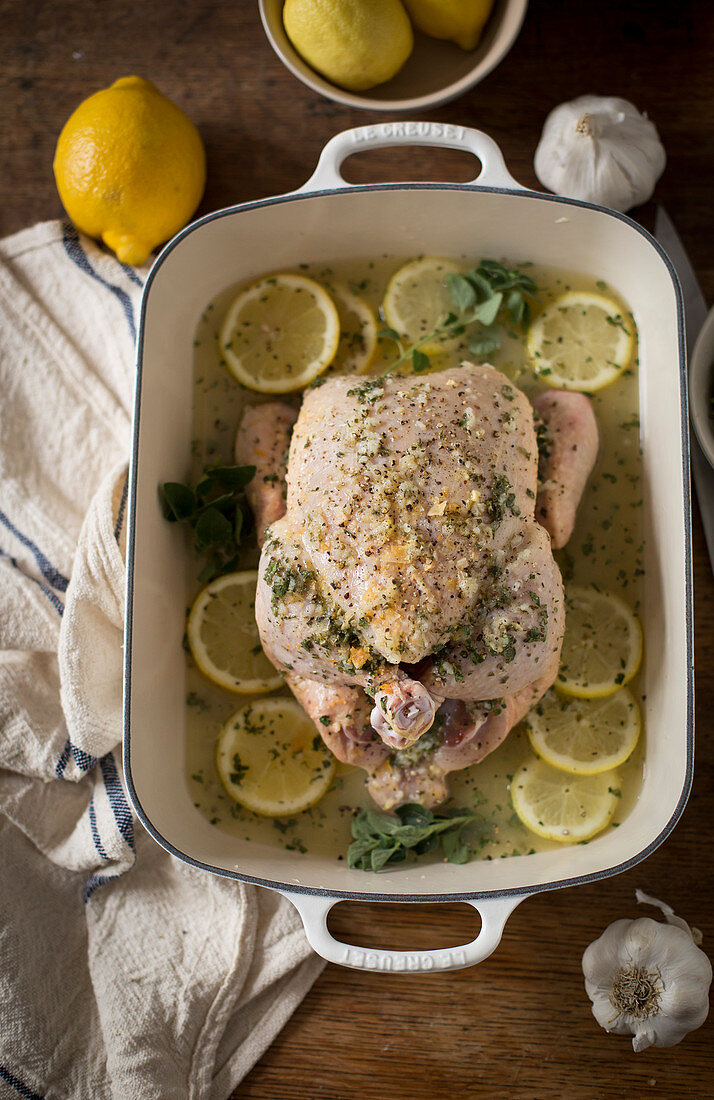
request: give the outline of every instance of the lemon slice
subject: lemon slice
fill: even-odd
[[[271,698],[257,701],[236,711],[224,725],[218,738],[216,762],[219,776],[228,794],[235,800],[255,813],[270,817],[280,817],[301,812],[315,804],[327,791],[335,770],[334,758],[324,745],[312,722],[294,700],[282,698]]]
[[[345,284],[337,283],[328,287],[337,307],[340,325],[340,334],[337,352],[330,367],[333,371],[341,373],[364,373],[368,371],[374,358],[377,344],[377,323],[375,313],[367,301],[352,291]]]
[[[446,314],[454,311],[454,305],[446,283],[446,275],[460,273],[460,267],[451,260],[435,257],[424,257],[408,262],[392,276],[387,288],[382,307],[387,324],[399,334],[406,343],[414,344],[433,331]],[[444,341],[430,341],[420,346],[427,353],[444,346]]]
[[[267,393],[283,393],[302,388],[327,368],[337,352],[340,330],[338,312],[328,293],[313,280],[294,274],[277,274],[259,280],[241,292],[229,307],[219,335],[219,349],[228,367],[240,383],[251,389]]]
[[[200,592],[190,611],[187,627],[187,639],[194,659],[201,672],[215,683],[238,694],[263,693],[274,690],[282,685],[283,679],[262,651],[255,615],[255,595],[258,575],[256,570],[227,574],[216,579]]]
[[[633,355],[635,326],[632,317],[622,314],[620,306],[613,300],[592,292],[571,291],[561,295],[534,320],[527,334],[527,351],[537,376],[553,387],[592,393],[614,381],[629,363]]]
[[[512,803],[517,816],[528,829],[540,836],[550,840],[575,843],[587,840],[605,828],[610,821],[618,804],[619,778],[615,771],[602,772],[596,775],[566,775],[543,761],[533,758],[524,763],[515,774],[510,785]]]
[[[534,750],[547,763],[570,774],[593,775],[618,767],[628,759],[637,744],[641,730],[640,710],[635,697],[624,687],[611,695],[598,699],[564,699],[551,691],[547,692],[540,701],[529,713],[526,719],[529,739]]]
[[[638,618],[626,603],[616,595],[605,591],[570,585],[566,590],[566,613],[565,632],[559,668],[555,684],[557,689],[567,695],[585,699],[592,699],[610,695],[631,681],[639,668],[642,656],[642,631]]]

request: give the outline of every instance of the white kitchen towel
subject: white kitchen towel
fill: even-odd
[[[138,304],[146,271],[126,267],[67,225],[47,222],[0,242],[0,1096],[125,1100],[224,1100],[259,1058],[314,981],[324,963],[311,953],[294,908],[277,894],[203,873],[173,858],[156,844],[133,817],[124,790],[120,754],[126,478]]]

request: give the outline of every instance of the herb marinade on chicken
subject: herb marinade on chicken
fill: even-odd
[[[550,530],[561,544],[569,536],[578,500],[597,453],[597,429],[589,402],[579,394],[555,394],[540,403],[541,493],[538,485],[539,455],[532,407],[525,395],[491,365],[467,365],[426,376],[337,377],[307,391],[287,449],[295,413],[279,402],[248,411],[236,440],[236,459],[258,466],[249,493],[261,535],[266,526],[255,609],[263,647],[338,758],[367,769],[371,796],[386,809],[411,800],[434,806],[448,797],[446,773],[478,762],[497,745],[555,680],[564,628],[563,582],[552,554]]]

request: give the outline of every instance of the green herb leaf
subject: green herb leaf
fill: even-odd
[[[204,475],[196,487],[196,494],[201,500],[208,498],[213,491],[229,495],[243,489],[254,476],[256,468],[251,465],[242,466],[234,465],[209,468],[204,471]]]
[[[405,347],[399,334],[389,328],[381,328],[379,336],[397,340],[399,356],[388,369],[393,370],[410,361],[416,374],[428,368],[428,355],[421,349],[434,342],[441,344],[468,333],[473,341],[468,346],[474,355],[485,355],[499,347],[498,338],[491,333],[487,335],[468,329],[479,324],[488,329],[495,324],[502,309],[512,329],[518,325],[524,332],[530,322],[530,309],[526,297],[537,300],[537,287],[533,279],[520,268],[509,269],[499,261],[486,259],[464,275],[451,273],[446,276],[446,283],[454,308],[439,318],[432,331],[421,336],[412,347]]]
[[[470,855],[470,848],[462,839],[462,831],[460,828],[458,831],[446,833],[442,838],[442,845],[445,856],[450,863],[461,864],[468,862]]]
[[[367,823],[373,835],[392,837],[402,826],[401,817],[379,813],[371,810],[364,811]]]
[[[413,849],[417,856],[427,855],[438,848],[440,843],[440,837],[436,833],[432,833],[415,845]]]
[[[407,804],[398,808],[395,814],[383,814],[368,810],[360,810],[352,817],[352,832],[353,840],[348,849],[347,858],[349,867],[375,872],[406,859],[410,850],[417,857],[432,853],[441,845],[446,860],[461,864],[471,859],[472,849],[463,834],[472,828],[481,836],[487,828],[481,817],[473,811],[455,808],[436,813],[418,804]]]
[[[231,466],[219,467],[213,470],[207,471],[207,475],[225,489],[231,489],[235,491],[242,490],[251,481],[255,474],[257,468],[253,465],[233,465]]]
[[[230,781],[236,784],[240,784],[244,775],[249,771],[249,767],[243,764],[238,753],[233,754],[232,766],[232,770],[229,775]]]
[[[388,327],[381,327],[378,332],[378,336],[383,339],[388,339],[398,341],[401,339],[400,334],[392,328]]]
[[[222,560],[221,555],[217,553],[212,553],[206,560],[204,565],[197,575],[197,581],[202,585],[209,583],[215,577],[221,573]]]
[[[347,857],[348,866],[352,868],[359,867],[365,858],[369,859],[371,864],[371,852],[373,848],[373,843],[371,838],[355,839],[349,846]]]
[[[514,325],[520,324],[525,306],[525,301],[521,292],[517,290],[512,290],[509,294],[506,300],[506,308]]]
[[[365,851],[370,851],[373,846],[373,833],[372,828],[365,815],[356,814],[352,820],[352,835],[354,842],[349,848],[353,855],[357,852],[358,846],[362,843],[366,844]]]
[[[484,300],[492,296],[494,291],[490,281],[481,274],[476,268],[468,273],[468,279],[481,295]]]
[[[489,326],[493,324],[501,306],[503,299],[503,294],[499,292],[494,294],[482,304],[475,312],[474,317],[478,320],[485,326]]]
[[[214,544],[221,546],[230,544],[233,539],[233,529],[231,524],[225,516],[216,508],[210,507],[201,513],[195,525],[195,530],[197,549],[202,550]]]
[[[160,496],[164,517],[171,522],[184,521],[192,515],[196,506],[196,497],[194,492],[190,487],[180,483],[166,482],[160,488]]]
[[[472,308],[476,303],[476,292],[473,286],[469,280],[460,274],[449,273],[446,278],[447,288],[454,304],[459,312],[464,312]]]
[[[199,513],[209,508],[213,508],[225,512],[232,508],[235,501],[236,494],[231,492],[221,494],[207,501],[200,505],[197,511]],[[198,494],[199,485],[196,490]]]
[[[415,347],[412,352],[412,363],[415,373],[419,373],[422,372],[430,367],[430,360],[428,355]]]
[[[434,822],[434,815],[432,811],[420,804],[414,803],[407,803],[400,807],[399,817],[404,825],[426,825]]]
[[[468,342],[468,347],[472,354],[476,356],[483,356],[489,354],[500,346],[500,340],[496,334],[497,330],[489,327],[484,329],[475,337]]]
[[[251,514],[242,506],[242,490],[255,474],[255,467],[250,465],[207,467],[195,487],[171,482],[165,483],[159,490],[165,517],[170,521],[186,522],[194,530],[196,549],[207,556],[197,578],[203,585],[222,573],[232,572],[238,566],[238,551],[242,537],[252,529]]]
[[[197,484],[195,490],[195,494],[198,501],[203,502],[207,497],[212,489],[213,483],[211,479],[204,476]]]
[[[399,857],[400,848],[398,843],[385,848],[380,847],[372,848],[370,862],[372,872],[379,872],[389,861],[397,862],[399,858],[404,858],[404,856]]]

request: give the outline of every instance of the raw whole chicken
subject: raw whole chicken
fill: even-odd
[[[265,654],[286,675],[288,684],[337,758],[366,769],[372,798],[387,810],[412,800],[433,807],[448,798],[447,773],[476,763],[494,749],[555,680],[564,630],[563,586],[551,547],[565,544],[572,530],[576,508],[597,453],[598,431],[589,400],[578,393],[541,393],[532,407],[525,395],[492,365],[467,365],[426,376],[336,377],[308,391],[299,414],[280,402],[248,409],[236,439],[236,460],[257,466],[248,491],[262,545],[255,613]]]

